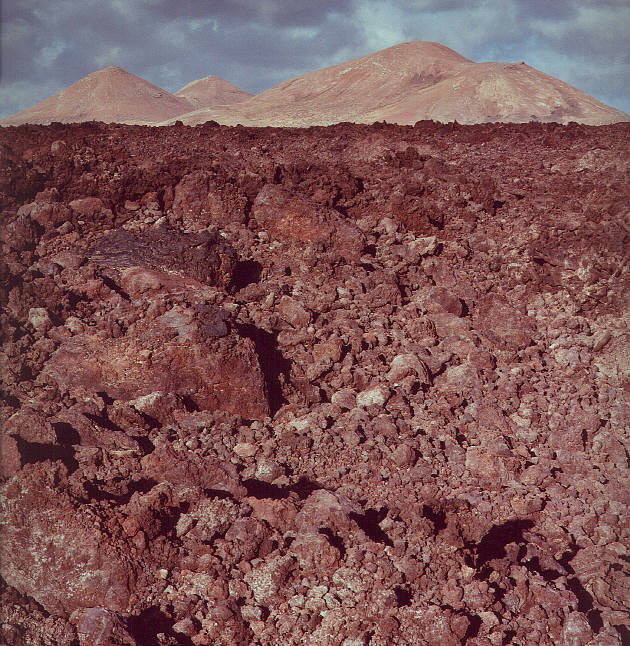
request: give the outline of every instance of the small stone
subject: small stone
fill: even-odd
[[[307,327],[311,319],[310,314],[302,305],[294,299],[288,296],[282,296],[278,305],[278,310],[283,319],[296,328],[302,328]]]
[[[424,256],[433,255],[438,248],[438,244],[436,236],[426,236],[424,237],[420,237],[407,244],[407,246],[411,256],[421,257]]]
[[[277,557],[258,566],[244,576],[245,581],[250,588],[256,601],[262,605],[268,605],[276,601],[280,592],[283,588],[284,584],[295,561],[293,557],[284,556],[286,557]]]
[[[459,391],[475,387],[479,382],[479,375],[477,370],[472,362],[466,361],[461,364],[456,366],[452,366],[447,369],[445,375],[445,380],[449,386]]]
[[[399,466],[411,466],[415,461],[416,456],[415,452],[413,448],[406,444],[401,444],[396,448],[392,454],[392,460]]]
[[[249,622],[256,621],[261,621],[264,615],[263,610],[261,607],[253,605],[244,605],[241,609],[241,615],[245,621]]]
[[[74,316],[69,316],[65,321],[64,325],[68,330],[74,334],[80,334],[85,331],[85,327],[81,320]]]
[[[105,207],[101,199],[96,197],[87,197],[74,200],[69,204],[70,207],[77,215],[85,217],[90,217],[98,214]]]
[[[597,352],[605,347],[612,337],[610,330],[605,330],[597,333],[593,336],[592,347],[593,351]]]
[[[40,307],[36,308],[29,308],[28,321],[35,330],[42,335],[52,328],[52,322],[48,313],[45,308]]]
[[[357,397],[357,405],[361,407],[367,407],[372,405],[383,406],[389,398],[391,391],[386,386],[380,385],[373,388],[361,392]]]
[[[86,262],[86,258],[83,254],[66,251],[54,255],[51,259],[54,263],[65,269],[70,269],[75,270],[81,267]]]
[[[255,474],[255,478],[264,482],[271,482],[282,476],[285,472],[283,467],[273,460],[262,458],[258,462]]]
[[[13,437],[6,435],[0,435],[0,478],[10,478],[21,469],[21,457],[17,442]]]
[[[405,378],[414,375],[418,377],[421,383],[429,383],[430,378],[427,369],[417,356],[413,354],[398,354],[392,361],[390,365],[390,369],[387,374],[387,378],[394,386]]]
[[[481,619],[483,624],[489,627],[493,627],[499,624],[499,620],[498,619],[494,612],[488,611],[483,611],[478,613],[478,615]]]
[[[195,626],[193,620],[189,617],[185,617],[185,618],[173,624],[172,628],[174,632],[186,635],[189,637],[193,635],[196,631]]]
[[[131,295],[142,294],[146,292],[159,289],[164,283],[164,275],[157,271],[141,267],[131,267],[121,271],[121,288]]]
[[[183,536],[188,533],[195,523],[195,519],[189,514],[182,514],[178,520],[175,528],[177,537]]]
[[[57,231],[62,235],[68,234],[69,233],[73,231],[74,227],[74,226],[71,222],[67,221],[66,221],[57,228]]]
[[[242,458],[246,458],[253,457],[256,453],[258,449],[257,445],[249,443],[238,443],[234,446],[233,450],[238,456]]]
[[[161,579],[165,580],[168,578],[169,572],[167,569],[159,569],[158,571],[158,575]]]
[[[71,616],[71,620],[76,623],[80,646],[110,646],[114,644],[122,646],[133,646],[137,643],[127,630],[126,623],[122,616],[104,607],[93,607],[77,611]]]
[[[450,313],[458,317],[462,316],[463,310],[463,306],[461,301],[456,295],[445,289],[438,287],[433,287],[426,293],[422,293],[414,299],[425,307],[428,312],[432,313],[445,312]]]
[[[351,430],[348,430],[342,433],[342,438],[345,444],[349,447],[354,447],[360,444],[361,440],[360,436],[355,432]]]
[[[59,155],[65,153],[67,149],[67,143],[63,140],[56,140],[52,142],[50,150],[53,155]]]
[[[338,391],[333,394],[331,398],[331,402],[336,405],[349,410],[356,406],[356,394],[352,389],[346,388]]]
[[[562,643],[568,646],[584,646],[593,638],[593,633],[589,624],[585,616],[579,612],[572,612],[569,615],[562,631]]]

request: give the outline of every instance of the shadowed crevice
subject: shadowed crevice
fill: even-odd
[[[269,499],[285,499],[293,492],[297,493],[300,499],[305,499],[314,491],[322,488],[319,484],[302,477],[299,481],[291,485],[283,487],[259,480],[255,479],[248,479],[242,482],[246,488],[248,495],[259,499],[271,498]]]
[[[14,435],[22,461],[22,465],[40,462],[48,460],[55,461],[61,461],[68,469],[69,474],[73,473],[79,465],[75,457],[75,452],[71,445],[67,444],[63,445],[49,444],[29,442],[16,435]]]
[[[159,646],[165,643],[181,646],[193,646],[192,640],[184,634],[173,631],[173,627],[174,621],[161,611],[159,606],[153,606],[142,611],[139,615],[128,618],[128,629],[130,633],[138,642],[144,646]],[[162,637],[158,637],[158,635],[164,635],[168,637],[169,641],[165,642]]]
[[[276,336],[250,324],[242,324],[235,327],[240,335],[253,341],[257,352],[268,396],[271,415],[273,416],[287,401],[284,396],[282,390],[281,376],[288,378],[290,367],[290,363],[279,351]]]
[[[493,526],[476,546],[477,558],[475,564],[476,568],[480,568],[489,561],[506,557],[506,545],[513,543],[521,545],[526,543],[522,533],[532,528],[535,523],[531,520],[516,520],[508,521],[500,525]]]
[[[379,524],[387,515],[388,511],[387,507],[383,507],[379,510],[371,509],[366,510],[364,514],[350,513],[349,517],[356,522],[359,526],[372,541],[393,547],[393,542],[381,528]]]

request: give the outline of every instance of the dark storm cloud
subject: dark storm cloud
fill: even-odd
[[[465,0],[315,0],[101,0],[0,0],[0,117],[23,108],[56,93],[91,72],[115,64],[173,92],[192,80],[214,73],[253,93],[296,75],[354,58],[407,40],[433,40],[445,44],[473,60],[524,60],[536,68],[558,77],[615,106],[630,111],[630,53],[626,43],[630,22],[630,4],[625,0],[485,0],[476,3]]]
[[[217,74],[252,92],[258,92],[295,74],[327,63],[333,55],[359,43],[360,32],[351,24],[352,0],[319,0],[303,3],[286,0],[233,0],[229,1],[159,0],[9,0],[1,4],[0,114],[5,115],[28,106],[60,90],[93,71],[114,64],[172,91],[199,77]]]
[[[313,0],[303,3],[292,0],[187,0],[176,2],[169,0],[145,0],[139,4],[165,19],[176,19],[183,15],[193,18],[202,18],[213,17],[227,20],[232,19],[239,22],[264,21],[276,26],[301,25],[319,25],[323,17],[332,12],[349,15],[353,8],[353,0]]]

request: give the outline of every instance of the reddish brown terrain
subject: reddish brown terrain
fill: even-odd
[[[460,126],[421,122],[412,127],[378,124],[280,130],[217,126],[155,128],[94,123],[0,128],[1,287],[0,642],[11,646],[398,645],[482,646],[517,645],[622,646],[630,637],[629,463],[630,393],[629,124],[598,127],[546,124]]]

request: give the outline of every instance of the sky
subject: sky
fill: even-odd
[[[31,0],[0,0],[0,117],[16,112],[60,91],[92,72],[114,64],[173,93],[191,81],[213,73],[254,94],[292,77],[362,56],[402,42],[421,40],[440,42],[474,61],[523,61],[584,91],[609,105],[630,113],[630,0],[385,0]]]

